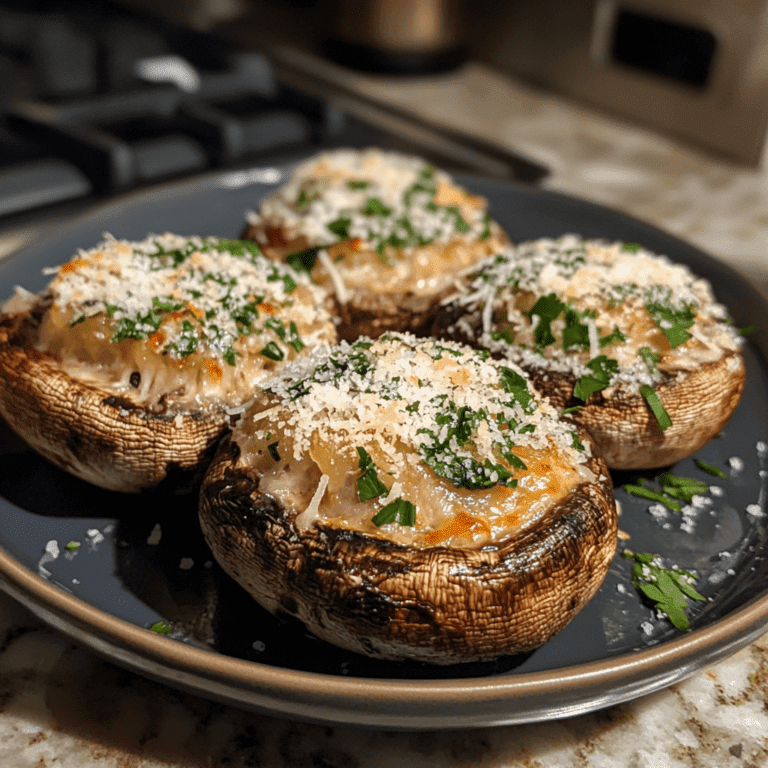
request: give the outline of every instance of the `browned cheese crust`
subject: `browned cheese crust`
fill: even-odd
[[[228,427],[228,416],[223,412],[156,414],[124,397],[85,383],[67,374],[55,358],[31,347],[27,342],[34,330],[34,319],[21,315],[3,315],[0,319],[0,413],[7,423],[37,451],[58,466],[93,484],[111,490],[134,493],[149,489],[166,489],[175,493],[184,493],[197,486],[218,442]]]
[[[580,484],[540,520],[507,541],[478,550],[440,546],[425,548],[408,547],[362,533],[317,525],[300,532],[293,518],[274,498],[258,491],[259,477],[237,466],[239,448],[228,436],[223,442],[205,478],[201,492],[200,519],[203,531],[220,565],[270,612],[298,617],[316,636],[355,652],[387,659],[413,659],[438,664],[486,660],[533,650],[559,632],[594,595],[605,576],[616,550],[617,521],[612,488],[603,460],[591,459],[590,468],[600,480]]]

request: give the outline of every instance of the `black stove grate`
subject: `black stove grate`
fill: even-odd
[[[246,168],[286,153],[341,145],[362,146],[374,144],[419,152],[447,167],[467,167],[468,163],[436,153],[433,131],[417,148],[394,136],[391,121],[370,122],[332,106],[326,98],[279,81],[270,62],[262,54],[239,50],[219,38],[140,15],[116,3],[85,0],[0,0],[0,230],[64,215],[120,193],[221,168]],[[504,151],[490,151],[505,177],[534,182],[546,174],[546,169]],[[475,152],[481,143],[471,139],[467,145]]]
[[[268,61],[258,53],[233,51],[214,37],[175,28],[130,13],[109,3],[0,0],[0,225],[29,212],[78,200],[86,202],[167,180],[250,163],[274,153],[344,140],[352,124],[320,100],[278,84]]]

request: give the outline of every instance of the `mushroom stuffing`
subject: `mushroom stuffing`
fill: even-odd
[[[667,466],[697,451],[722,429],[739,401],[744,384],[743,339],[728,317],[725,307],[715,301],[709,284],[685,267],[633,243],[596,241],[568,235],[555,239],[541,239],[506,249],[481,265],[466,281],[462,293],[444,306],[433,328],[434,335],[463,340],[522,366],[543,395],[590,433],[596,452],[603,456],[611,469],[637,469]]]
[[[54,463],[88,481],[111,490],[135,492],[161,486],[176,493],[195,488],[231,418],[251,396],[256,382],[321,341],[335,341],[336,335],[323,290],[289,268],[266,260],[252,242],[164,234],[133,243],[110,238],[50,272],[55,275],[47,290],[37,296],[20,289],[5,306],[0,321],[0,414],[26,441]]]
[[[565,626],[600,586],[615,551],[617,521],[610,480],[602,459],[592,455],[577,431],[535,395],[519,368],[503,365],[465,346],[387,333],[375,341],[365,338],[336,347],[320,348],[262,384],[263,397],[257,398],[225,441],[206,476],[201,493],[200,518],[205,537],[222,567],[269,611],[294,615],[319,637],[348,649],[383,658],[420,660],[440,664],[491,659],[536,648]]]

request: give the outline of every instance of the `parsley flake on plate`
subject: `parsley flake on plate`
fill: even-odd
[[[666,616],[677,629],[684,631],[690,629],[690,622],[685,612],[688,607],[688,598],[698,601],[706,601],[693,585],[697,578],[695,573],[681,569],[676,566],[668,567],[663,566],[658,555],[640,552],[633,552],[627,549],[622,552],[622,558],[633,561],[632,576],[632,583],[639,592],[654,604],[655,610]]]
[[[717,477],[723,479],[727,479],[727,475],[724,471],[713,465],[707,463],[701,460],[695,459],[695,464],[701,469],[709,474]]]

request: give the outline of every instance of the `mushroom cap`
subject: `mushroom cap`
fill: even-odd
[[[598,480],[581,483],[534,523],[496,545],[476,549],[441,546],[415,548],[363,533],[320,524],[301,530],[294,524],[295,512],[289,512],[273,497],[259,491],[259,477],[237,463],[241,451],[229,435],[224,439],[202,484],[199,513],[203,533],[221,567],[267,610],[296,617],[319,638],[355,652],[392,660],[410,659],[439,664],[486,660],[533,650],[559,632],[594,595],[606,575],[616,547],[617,519],[612,488],[603,460],[593,457],[588,464]]]
[[[672,422],[666,430],[662,430],[644,397],[636,390],[620,384],[592,394],[582,406],[567,416],[589,434],[595,452],[603,457],[611,470],[650,469],[671,465],[695,453],[722,430],[737,405],[744,387],[746,372],[743,356],[736,352],[727,352],[719,359],[694,369],[668,374],[654,388]],[[573,375],[523,365],[535,388],[550,400],[556,408],[563,409],[580,403],[572,397],[577,378]]]
[[[433,168],[421,159],[390,152],[345,149],[320,154],[300,166],[289,181],[252,213],[241,237],[257,242],[265,255],[280,262],[290,255],[310,253],[307,265],[316,283],[335,291],[340,338],[351,341],[361,335],[375,337],[387,331],[416,332],[422,330],[431,319],[443,298],[453,289],[454,276],[491,255],[509,241],[499,224],[487,218],[487,201],[455,185],[449,175]],[[346,221],[348,231],[335,225]],[[328,251],[314,258],[319,248]]]
[[[339,319],[337,330],[339,339],[353,341],[361,336],[376,338],[386,332],[405,332],[426,335],[430,325],[442,302],[453,290],[452,284],[428,294],[418,294],[408,290],[388,292],[376,291],[372,287],[347,289],[347,299],[342,303],[335,294],[331,293],[335,314]],[[260,243],[263,254],[276,261],[282,261],[287,255],[309,250],[311,246],[304,237],[286,244],[268,245],[261,244],[261,232],[266,231],[270,242],[282,243],[280,232],[273,228],[262,229],[250,225],[242,234],[242,238]],[[317,271],[313,271],[313,278],[331,289],[329,278],[320,275]]]
[[[71,376],[54,357],[24,344],[29,318],[5,315],[0,320],[0,414],[14,430],[36,450],[59,467],[91,483],[110,490],[134,493],[150,489],[167,489],[175,493],[183,493],[197,487],[221,437],[228,430],[229,418],[224,409],[155,413],[124,395],[119,395]]]
[[[468,276],[464,294],[442,305],[430,329],[432,335],[488,349],[495,358],[513,360],[527,375],[538,392],[559,410],[572,409],[566,417],[587,431],[595,450],[612,470],[650,469],[670,465],[692,454],[719,433],[734,411],[744,387],[746,371],[739,336],[731,325],[724,307],[716,302],[708,283],[694,275],[687,267],[631,244],[609,243],[567,235],[557,240],[544,239],[521,244],[484,263],[474,276]],[[575,385],[600,355],[617,367],[603,383],[604,388],[589,395],[585,402],[574,395]],[[651,388],[672,422],[663,428],[642,392]],[[537,332],[539,320],[550,333],[540,347]],[[544,320],[537,317],[538,304],[551,315]],[[649,308],[655,301],[661,309],[657,318]],[[610,324],[598,329],[597,318]],[[676,312],[682,325],[674,328]],[[572,331],[566,346],[565,333]]]
[[[0,413],[29,444],[60,467],[92,483],[111,490],[134,492],[161,487],[181,493],[196,489],[218,441],[230,425],[231,418],[250,397],[255,382],[313,345],[337,339],[325,292],[305,278],[264,258],[252,244],[216,238],[190,238],[166,232],[138,242],[119,241],[107,235],[103,242],[59,267],[45,292],[36,296],[21,289],[4,305],[0,321]]]

